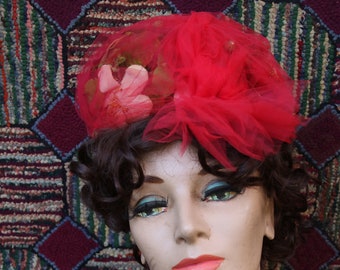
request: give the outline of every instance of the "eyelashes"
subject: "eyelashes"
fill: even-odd
[[[241,191],[241,190],[234,188],[233,188],[227,183],[224,181],[220,180],[218,181],[214,181],[209,183],[206,187],[203,193],[202,200],[203,201],[227,201],[235,197],[242,192]]]
[[[144,217],[155,216],[160,214],[164,212],[166,212],[167,206],[167,199],[166,201],[163,197],[157,196],[147,196],[143,198],[138,202],[130,215],[130,218],[137,217]]]
[[[132,210],[129,211],[129,215],[130,219],[136,217],[140,217],[145,218],[159,215],[167,211],[168,203],[167,199],[161,196],[155,195],[150,195],[140,199]],[[243,191],[239,188],[234,188],[226,182],[222,180],[213,180],[206,185],[203,189],[201,197],[201,201],[207,202],[216,201],[227,201],[232,199]]]

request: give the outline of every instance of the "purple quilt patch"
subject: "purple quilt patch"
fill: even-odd
[[[340,36],[340,25],[339,21],[340,7],[340,3],[336,1],[332,2],[333,1],[308,0],[301,0],[301,3],[304,5],[305,9],[309,10],[312,13],[319,18],[320,22],[324,25],[335,38],[339,38]]]
[[[47,112],[41,115],[37,120],[32,128],[36,133],[56,151],[63,161],[67,160],[75,151],[78,147],[87,137],[87,133],[86,128],[76,112],[73,99],[64,91],[49,107]]]
[[[33,0],[32,3],[42,14],[45,17],[58,28],[61,32],[65,34],[71,29],[78,19],[84,15],[87,9],[89,9],[92,4],[96,2],[96,0],[62,0],[55,1],[47,0]]]
[[[176,13],[189,13],[192,11],[201,12],[199,11],[216,12],[222,12],[224,11],[235,2],[237,1],[233,0],[225,0],[227,1],[213,0],[208,1],[202,0],[194,0],[190,1],[176,0],[166,0],[167,3],[174,9]]]
[[[289,260],[288,263],[294,270],[303,270],[307,269],[309,270],[326,269],[325,267],[329,264],[339,256],[339,249],[338,251],[332,243],[327,239],[323,233],[316,228],[310,228],[304,236],[304,240],[297,249],[295,253],[294,257]]]
[[[340,113],[335,105],[326,105],[320,112],[313,116],[311,118],[307,125],[307,126],[301,128],[297,133],[297,137],[296,144],[301,150],[310,160],[318,169],[322,169],[325,165],[340,153]]]
[[[35,250],[57,270],[68,270],[77,269],[89,258],[100,249],[100,245],[86,233],[87,232],[68,217],[60,223],[35,246]]]

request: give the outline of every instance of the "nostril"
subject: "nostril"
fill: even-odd
[[[185,243],[190,244],[194,243],[198,240],[201,239],[209,239],[210,237],[210,228],[206,222],[202,219],[199,221],[187,220],[183,220],[182,218],[181,225],[180,223],[176,229],[175,236],[177,244],[178,243]]]

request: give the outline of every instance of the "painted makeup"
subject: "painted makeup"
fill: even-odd
[[[201,269],[208,270],[214,270],[218,269],[218,268],[224,260],[224,258],[216,256],[208,255],[203,255],[199,257],[194,259],[188,258],[184,259],[172,268],[172,270],[203,270]]]
[[[137,245],[151,270],[236,270],[259,270],[264,237],[273,235],[273,208],[271,202],[267,197],[261,187],[236,188],[226,179],[202,172],[202,168],[197,159],[196,149],[190,146],[183,154],[180,143],[172,143],[162,149],[146,154],[142,159],[142,165],[146,179],[141,187],[133,191],[129,205],[130,225],[131,233]]]

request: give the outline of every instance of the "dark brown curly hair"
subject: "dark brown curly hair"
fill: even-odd
[[[84,203],[102,216],[110,229],[117,231],[129,232],[128,206],[132,191],[143,184],[144,176],[140,161],[144,154],[162,148],[164,144],[142,140],[142,134],[149,120],[148,118],[119,129],[110,129],[101,131],[93,138],[83,144],[78,153],[78,161],[71,162],[71,171],[79,176],[85,183],[81,192]],[[308,176],[302,168],[294,168],[289,144],[283,144],[279,153],[269,156],[264,161],[258,161],[241,154],[230,146],[226,150],[226,154],[238,170],[227,172],[221,169],[221,165],[209,165],[214,158],[194,140],[192,144],[196,147],[199,161],[203,169],[209,173],[221,177],[225,177],[230,184],[236,187],[243,188],[249,186],[262,186],[268,197],[273,199],[274,203],[275,227],[275,238],[271,240],[265,238],[262,253],[262,262],[266,261],[279,262],[284,260],[291,255],[298,241],[303,221],[301,214],[307,209],[306,194],[305,190],[308,180]],[[251,173],[257,170],[261,177],[250,177]]]

